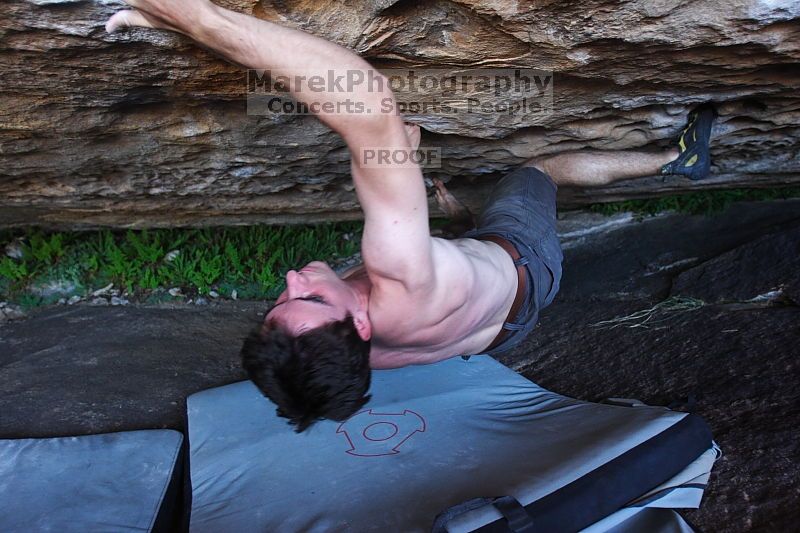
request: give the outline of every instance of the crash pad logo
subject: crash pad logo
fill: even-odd
[[[401,413],[376,413],[369,409],[358,413],[339,425],[336,432],[343,435],[347,440],[350,448],[345,452],[355,456],[370,457],[400,454],[400,448],[417,433],[426,432],[426,423],[422,416],[412,410],[405,410]]]

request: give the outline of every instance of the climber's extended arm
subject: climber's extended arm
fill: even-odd
[[[364,262],[373,281],[387,281],[387,285],[400,285],[406,290],[425,290],[433,276],[426,193],[420,169],[415,165],[376,165],[374,149],[409,151],[411,147],[400,114],[380,112],[390,107],[396,110],[396,102],[386,79],[365,61],[347,49],[309,34],[225,9],[205,0],[125,0],[135,10],[116,13],[106,24],[108,32],[127,26],[140,26],[180,32],[231,61],[252,69],[270,69],[272,77],[285,76],[294,99],[300,102],[341,106],[348,100],[364,104],[361,112],[318,113],[319,119],[343,137],[351,152],[352,172],[357,194],[365,214],[365,226],[362,248]],[[363,80],[373,79],[375,83],[336,84],[337,77],[359,72]],[[308,82],[313,75],[323,76],[325,81],[311,90]],[[298,75],[305,76],[305,83],[295,83]]]

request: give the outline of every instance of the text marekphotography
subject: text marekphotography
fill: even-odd
[[[492,115],[498,117],[513,115],[548,115],[553,111],[553,73],[534,69],[471,69],[458,71],[442,69],[340,70],[333,69],[321,70],[294,67],[277,69],[252,69],[247,72],[247,113],[252,115],[315,114],[389,114],[426,116],[470,114]],[[394,98],[385,96],[387,87],[391,88]]]

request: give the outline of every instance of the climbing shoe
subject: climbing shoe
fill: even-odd
[[[690,112],[687,123],[678,140],[678,147],[680,151],[678,158],[662,167],[661,175],[684,175],[693,180],[700,180],[708,177],[710,170],[710,162],[709,144],[713,122],[718,115],[714,108],[711,104],[703,104]]]

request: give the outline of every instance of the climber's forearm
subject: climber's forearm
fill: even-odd
[[[319,118],[347,140],[349,132],[372,124],[381,129],[380,105],[393,96],[385,78],[360,57],[341,46],[301,31],[285,27],[212,4],[187,32],[194,40],[233,62],[254,69],[268,69],[274,81],[279,75],[289,81],[289,89],[293,98],[300,102],[325,105],[337,111],[319,113]],[[344,111],[355,109],[347,103],[360,103],[362,109],[372,109],[372,113]],[[315,84],[311,82],[312,76],[318,76]]]
[[[229,10],[212,3],[189,31],[192,38],[210,48],[226,58],[249,68],[284,70],[288,74],[291,69],[307,69],[322,70],[330,68],[341,69],[372,69],[368,63],[352,52],[336,44],[302,31],[286,27],[248,15]]]

